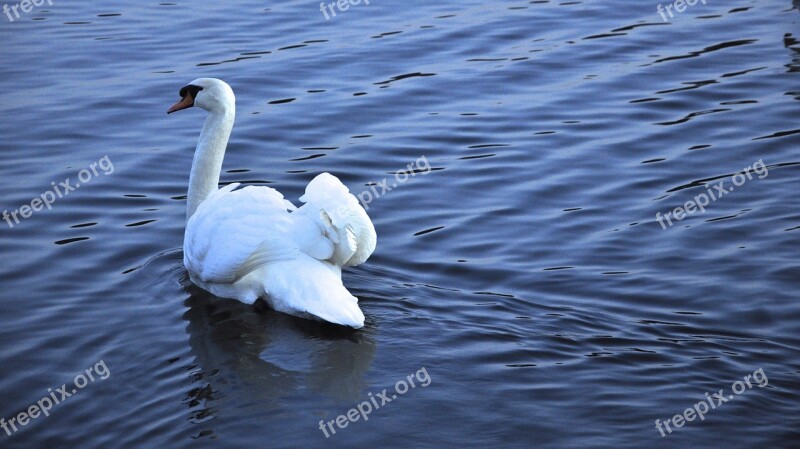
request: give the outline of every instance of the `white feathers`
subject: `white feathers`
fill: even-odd
[[[198,208],[187,224],[184,242],[184,262],[194,283],[219,296],[234,298],[250,304],[262,296],[277,310],[300,316],[309,316],[354,327],[363,327],[363,316],[354,297],[346,290],[341,281],[341,268],[357,264],[369,257],[375,247],[376,237],[373,225],[357,201],[336,177],[324,172],[310,183],[303,198],[309,202],[298,209],[272,188],[251,186],[236,190],[239,184],[231,184],[211,194]],[[322,178],[324,183],[315,182]]]
[[[221,80],[201,77],[191,83],[195,88],[180,92],[196,92],[193,104],[209,112],[196,149],[190,178],[187,202],[187,222],[184,240],[184,263],[193,282],[215,295],[251,303],[262,297],[277,310],[303,317],[312,317],[357,328],[363,327],[364,317],[355,299],[341,282],[341,267],[363,264],[376,247],[376,236],[373,224],[356,199],[336,177],[327,173],[320,174],[309,183],[301,200],[307,204],[298,209],[272,188],[251,186],[236,190],[238,183],[217,189],[224,154],[235,117],[235,98],[229,86]]]
[[[316,224],[324,237],[324,246],[332,245],[332,253],[326,256],[327,261],[338,267],[353,266],[363,263],[374,251],[376,244],[376,234],[373,224],[357,200],[341,182],[338,178],[328,173],[321,173],[308,184],[305,194],[299,199],[306,203],[293,214],[296,223],[306,220]]]
[[[305,194],[299,199],[307,204],[300,208],[300,212],[306,210],[309,215],[313,212],[318,213],[320,222],[326,229],[328,238],[337,245],[336,252],[341,266],[354,266],[363,263],[375,249],[376,243],[376,235],[373,224],[357,200],[341,182],[334,176],[324,172],[315,178],[307,185]]]
[[[253,269],[251,258],[264,258],[265,253],[275,257],[285,257],[298,249],[283,238],[279,230],[290,224],[289,211],[296,209],[280,193],[268,187],[249,187],[239,190],[233,190],[240,184],[232,184],[213,193],[202,203],[187,223],[184,240],[184,262],[188,270],[203,282],[234,283]]]

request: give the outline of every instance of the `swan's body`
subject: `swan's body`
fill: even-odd
[[[251,304],[261,297],[276,310],[301,317],[313,318],[357,328],[363,327],[364,317],[355,298],[341,282],[341,268],[364,263],[376,246],[376,234],[372,223],[356,199],[336,177],[327,173],[320,174],[309,183],[301,199],[305,204],[299,209],[270,187],[250,186],[236,190],[239,183],[217,188],[223,159],[235,116],[235,100],[231,88],[221,80],[204,78],[193,81],[181,91],[182,101],[171,108],[169,113],[196,105],[209,112],[196,149],[190,179],[187,202],[187,221],[184,240],[184,264],[193,283],[218,296],[235,299]]]

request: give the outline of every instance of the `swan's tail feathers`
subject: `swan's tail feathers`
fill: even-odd
[[[269,301],[276,310],[297,316],[315,318],[332,323],[351,327],[357,329],[363,327],[365,318],[358,305],[358,300],[344,286],[340,278],[322,262],[306,255],[302,255],[295,259],[271,264],[263,270],[264,289]]]
[[[325,231],[325,235],[334,245],[333,257],[329,260],[339,266],[354,266],[365,262],[375,249],[377,239],[374,227],[366,212],[361,206],[358,201],[341,182],[338,178],[328,173],[322,173],[313,179],[306,188],[305,194],[299,199],[305,203],[301,210],[305,209],[308,216],[316,220]]]

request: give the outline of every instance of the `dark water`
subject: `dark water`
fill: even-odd
[[[84,2],[53,0],[10,22],[0,14],[0,177],[3,209],[14,211],[64,180],[108,156],[95,177],[12,228],[0,221],[0,361],[0,417],[9,420],[91,367],[105,374],[10,436],[0,430],[1,448],[588,447],[607,448],[800,448],[799,201],[800,12],[787,0],[696,3],[664,24],[653,1],[370,1],[326,20],[315,1]],[[332,171],[357,194],[424,157],[432,166],[371,202],[369,211],[379,234],[378,249],[367,264],[345,273],[345,283],[360,300],[368,322],[364,330],[352,333],[211,297],[191,286],[181,262],[187,178],[203,115],[198,109],[166,117],[180,87],[198,76],[220,77],[232,85],[239,101],[237,118],[221,181],[273,185],[294,201],[317,172]],[[768,380],[662,437],[654,425],[679,413],[760,369]],[[429,380],[326,439],[318,423],[334,419],[424,368]],[[766,170],[666,230],[655,219],[698,196],[761,160]]]

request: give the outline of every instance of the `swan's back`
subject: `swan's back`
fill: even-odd
[[[237,299],[250,304],[260,297],[265,298],[275,309],[296,315],[314,317],[355,327],[363,326],[363,314],[358,307],[356,298],[341,283],[341,267],[361,264],[372,254],[376,245],[375,228],[357,200],[337,178],[324,172],[309,183],[301,200],[307,204],[297,209],[278,192],[268,187],[246,187],[236,191],[237,183],[217,190],[203,202],[188,221],[184,241],[184,263],[193,282],[219,296]]]
[[[272,188],[249,186],[239,190],[234,190],[240,185],[236,183],[223,187],[208,197],[187,222],[184,240],[184,264],[193,276],[205,282],[232,283],[237,281],[247,274],[244,270],[248,268],[248,261],[259,248],[269,250],[276,255],[290,252],[296,246],[286,237],[292,225],[289,213],[297,208],[284,199],[282,195]]]

